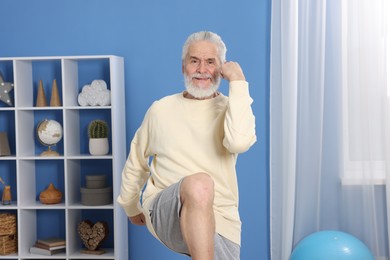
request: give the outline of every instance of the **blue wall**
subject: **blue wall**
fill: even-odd
[[[269,111],[269,36],[271,0],[248,0],[244,1],[222,0],[207,0],[193,1],[175,0],[169,1],[153,0],[147,1],[111,0],[68,0],[64,1],[42,0],[2,0],[0,4],[1,16],[0,47],[0,57],[29,56],[49,56],[111,54],[123,56],[125,60],[126,86],[126,99],[127,140],[128,144],[142,119],[145,111],[154,100],[163,96],[183,90],[181,70],[181,48],[185,39],[190,33],[200,30],[211,30],[221,35],[228,47],[227,60],[236,60],[241,64],[251,87],[251,95],[255,101],[253,107],[256,118],[258,141],[250,151],[240,156],[238,165],[240,192],[240,210],[243,223],[242,244],[242,260],[258,259],[262,260],[269,259],[269,209],[268,202],[269,190],[268,179],[269,167],[268,163]],[[189,259],[170,252],[152,238],[145,228],[129,226],[129,250],[131,259],[172,259]],[[226,93],[227,87],[225,82],[222,86],[222,92]]]

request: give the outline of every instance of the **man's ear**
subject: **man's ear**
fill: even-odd
[[[183,75],[185,70],[184,69],[184,63],[182,63],[182,71]]]

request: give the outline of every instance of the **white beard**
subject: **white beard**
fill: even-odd
[[[194,97],[200,99],[206,98],[212,96],[218,89],[221,81],[221,77],[217,77],[215,83],[210,85],[210,87],[206,89],[201,88],[192,83],[192,78],[197,77],[201,74],[192,74],[191,76],[186,76],[188,75],[184,74],[184,78],[186,90],[190,94]],[[202,74],[200,75],[204,77],[208,77],[212,79],[212,76],[209,74]]]

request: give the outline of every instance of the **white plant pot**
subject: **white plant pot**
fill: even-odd
[[[109,150],[109,145],[108,138],[90,138],[89,141],[89,151],[91,155],[104,155],[108,154]]]

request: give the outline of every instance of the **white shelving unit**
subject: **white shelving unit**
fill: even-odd
[[[105,259],[128,260],[128,220],[122,209],[115,201],[120,191],[121,171],[126,159],[125,104],[124,81],[124,62],[122,57],[114,56],[62,56],[57,57],[28,57],[0,58],[0,69],[6,82],[13,82],[15,86],[12,94],[14,107],[0,103],[0,131],[8,133],[12,156],[0,156],[0,176],[11,185],[13,200],[11,205],[0,205],[0,213],[9,212],[17,214],[18,244],[18,253],[4,256],[0,255],[0,259]],[[83,246],[77,231],[77,224],[88,218],[91,222],[106,221],[109,227],[109,234],[102,246],[106,253],[99,255],[79,253]],[[80,188],[85,185],[85,175],[106,174],[107,186],[113,187],[112,204],[99,206],[86,206],[81,203]],[[94,119],[103,119],[110,123],[110,153],[104,156],[91,156],[88,151],[87,124]],[[45,118],[55,120],[61,123],[63,128],[63,138],[53,149],[59,152],[61,156],[51,157],[41,157],[40,153],[48,148],[40,144],[36,137],[36,128],[38,123]],[[111,92],[111,106],[78,106],[78,96],[84,86],[96,79],[104,79]],[[50,236],[63,236],[66,240],[66,253],[49,256],[29,254],[29,249],[37,240]],[[49,104],[51,93],[51,82],[56,79],[62,104],[60,107],[35,107],[38,85],[40,79],[43,79],[46,97]],[[52,182],[63,194],[63,203],[48,205],[39,202],[39,193],[46,188]]]

